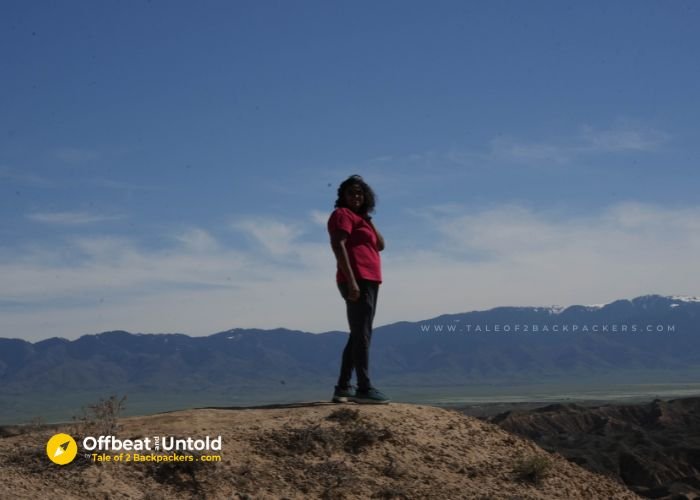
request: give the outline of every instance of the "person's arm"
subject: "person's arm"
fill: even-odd
[[[332,248],[334,253],[339,267],[341,271],[348,279],[348,300],[355,301],[360,297],[360,290],[351,267],[349,257],[346,246],[347,238],[347,233],[342,233],[334,238],[333,237]]]
[[[377,248],[380,252],[384,250],[385,246],[384,238],[381,234],[376,228],[371,219],[368,219],[367,221],[374,231],[376,235],[377,239]]]

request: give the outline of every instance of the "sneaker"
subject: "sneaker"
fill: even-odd
[[[348,402],[350,398],[354,396],[354,394],[351,386],[346,388],[342,388],[339,386],[335,386],[334,394],[333,395],[332,402],[337,403],[343,403]]]
[[[362,404],[386,404],[390,402],[390,399],[380,391],[375,388],[370,388],[365,391],[357,390],[350,400]]]

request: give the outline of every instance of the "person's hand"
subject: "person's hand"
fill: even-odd
[[[354,281],[350,283],[348,293],[348,300],[353,301],[353,302],[358,300],[360,296],[360,289],[358,285],[355,281]]]

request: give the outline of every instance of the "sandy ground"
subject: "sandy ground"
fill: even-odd
[[[55,498],[214,499],[402,498],[551,499],[627,499],[640,498],[612,479],[591,473],[539,448],[534,443],[472,417],[436,407],[403,404],[371,405],[311,403],[274,408],[254,409],[195,409],[120,420],[115,434],[119,439],[165,436],[201,438],[222,436],[222,451],[178,452],[192,457],[193,462],[157,463],[145,462],[95,463],[81,452],[73,463],[61,467],[49,461],[44,450],[48,438],[56,432],[73,432],[79,443],[86,429],[74,428],[40,429],[0,439],[0,478],[2,482],[1,498]],[[204,462],[201,453],[220,455],[221,462]]]

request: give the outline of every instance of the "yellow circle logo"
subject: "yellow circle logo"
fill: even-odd
[[[78,449],[77,444],[71,436],[67,434],[61,433],[51,437],[47,443],[46,448],[47,455],[51,461],[59,465],[65,465],[73,461],[77,453]]]

